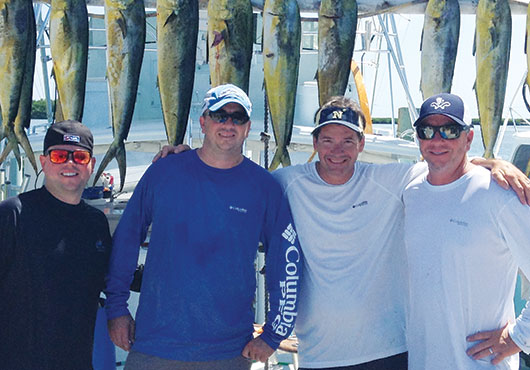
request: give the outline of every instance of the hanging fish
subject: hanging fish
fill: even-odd
[[[50,45],[53,62],[53,70],[61,106],[63,118],[67,120],[73,120],[82,121],[87,73],[88,43],[88,14],[85,0],[51,0],[50,27]]]
[[[7,137],[7,144],[0,158],[1,164],[12,149],[20,167],[21,159],[18,144],[21,143],[35,170],[37,168],[33,153],[24,129],[29,127],[29,120],[31,112],[31,90],[28,97],[28,87],[32,89],[34,63],[35,63],[35,25],[32,2],[27,0],[1,0],[0,5],[0,87],[0,107],[2,111],[2,125],[0,129],[0,140]],[[29,117],[27,114],[29,98]],[[26,76],[30,73],[32,77]],[[32,49],[33,53],[29,54]]]
[[[317,77],[319,96],[319,103],[321,107],[326,102],[333,96],[344,95],[348,82],[350,71],[350,65],[354,49],[357,24],[357,4],[355,0],[321,0],[318,21],[318,42],[319,46],[318,55],[318,66]]]
[[[31,121],[32,101],[33,85],[35,64],[36,52],[36,29],[35,18],[32,5],[29,14],[29,39],[26,51],[26,62],[18,110],[14,125],[14,132],[18,142],[22,147],[36,174],[38,171],[35,156],[26,134],[26,130],[29,129]]]
[[[146,30],[145,11],[143,0],[105,0],[105,19],[107,42],[107,77],[111,109],[111,117],[114,139],[102,160],[93,182],[97,181],[110,161],[115,157],[118,163],[120,175],[120,192],[125,184],[126,164],[126,154],[124,142],[127,138],[132,121],[145,45]]]
[[[451,89],[458,46],[460,25],[460,9],[458,0],[429,0],[424,17],[424,23],[420,48],[421,52],[421,77],[420,88],[424,100],[434,95],[441,93],[450,93]]]
[[[211,86],[216,86],[229,83],[236,85],[248,94],[249,84],[250,66],[252,57],[253,39],[253,31],[252,8],[250,0],[210,0],[208,4],[208,60],[210,71]]]
[[[479,0],[477,7],[475,43],[476,53],[476,70],[477,74],[475,88],[483,143],[485,148],[484,157],[489,158],[493,157],[493,151],[499,128],[502,123],[502,115],[505,97],[511,38],[511,14],[508,0]]]
[[[271,117],[276,145],[276,151],[270,165],[269,170],[276,169],[281,163],[284,168],[291,164],[287,147],[290,143],[292,133],[299,68],[301,32],[301,24],[299,8],[296,0],[265,0],[263,15],[263,57],[265,86]]]
[[[177,145],[182,143],[185,135],[191,102],[194,82],[196,53],[199,17],[197,0],[157,0],[157,34],[158,56],[158,82],[167,137],[169,145]]]

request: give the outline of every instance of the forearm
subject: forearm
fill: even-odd
[[[149,219],[144,216],[142,209],[142,203],[134,194],[126,209],[114,234],[113,245],[108,274],[106,278],[106,288],[107,302],[106,307],[108,318],[111,319],[129,314],[127,307],[127,303],[130,293],[130,286],[136,270],[138,260],[140,244],[144,241],[149,223]]]
[[[270,296],[270,309],[261,339],[272,348],[276,349],[281,341],[289,336],[293,329],[297,313],[297,299],[302,261],[302,253],[299,244],[297,235],[293,225],[292,218],[289,217],[282,220],[274,232],[268,248],[267,261],[268,284]],[[290,211],[287,206],[281,213],[290,215]]]

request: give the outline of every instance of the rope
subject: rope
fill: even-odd
[[[264,128],[263,132],[260,133],[261,140],[264,144],[264,168],[268,170],[269,168],[269,144],[270,136],[268,133],[268,102],[266,92],[264,95]]]
[[[270,136],[268,132],[268,103],[266,91],[265,90],[264,97],[264,125],[263,132],[260,133],[261,140],[264,144],[264,168],[268,170],[269,168],[269,144]],[[265,313],[264,317],[267,318],[269,304],[266,275],[266,265],[264,265],[260,272],[263,276],[264,282],[264,305]],[[269,360],[267,359],[265,363],[264,370],[269,370]],[[261,245],[263,253],[265,248]]]

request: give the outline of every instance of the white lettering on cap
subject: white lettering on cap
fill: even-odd
[[[79,143],[80,141],[80,136],[74,135],[65,134],[64,136],[63,134],[63,141],[66,142],[75,142]]]

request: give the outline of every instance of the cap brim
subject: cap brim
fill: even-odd
[[[250,111],[244,106],[240,100],[233,98],[227,98],[220,101],[208,108],[207,109],[213,112],[214,112],[220,109],[227,104],[231,103],[235,103],[241,106],[245,111],[250,118],[251,111]]]
[[[319,130],[323,127],[330,124],[336,124],[344,126],[348,128],[353,129],[352,130],[362,134],[364,132],[363,131],[359,126],[352,123],[348,121],[336,120],[329,120],[331,121],[326,121],[322,123],[317,126],[312,130],[311,134],[313,134]]]
[[[415,127],[419,124],[426,118],[432,115],[442,115],[452,119],[454,122],[459,124],[464,127],[471,127],[471,124],[467,124],[463,121],[457,117],[454,116],[446,113],[442,113],[436,112],[437,113],[433,113],[425,115],[424,116],[419,118],[414,122],[413,126]]]

